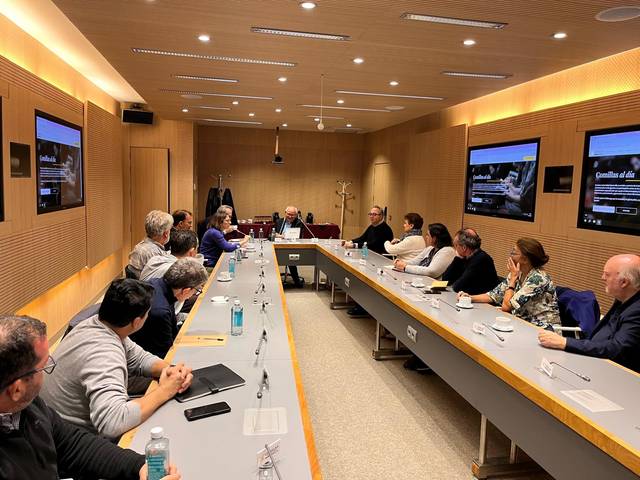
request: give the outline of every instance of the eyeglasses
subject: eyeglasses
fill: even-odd
[[[193,287],[194,290],[196,295],[200,295],[203,291],[200,287]]]
[[[366,215],[371,216],[379,216],[382,214],[380,213],[373,213],[371,212]]]
[[[54,359],[49,354],[47,364],[43,367],[35,369],[25,372],[25,373],[14,378],[0,387],[0,391],[4,389],[19,379],[33,375],[41,371],[45,372],[47,374],[51,374],[54,370],[57,365]]]
[[[511,250],[511,251],[509,255],[513,257],[513,256],[517,256],[522,255],[514,250]]]

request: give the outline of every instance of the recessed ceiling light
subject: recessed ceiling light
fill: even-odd
[[[487,73],[462,72],[449,71],[443,71],[442,74],[447,76],[460,77],[480,78],[497,79],[504,79],[508,78],[512,76],[512,74]]]
[[[228,111],[232,109],[229,107],[206,106],[204,105],[193,105],[189,108],[196,109],[202,109],[221,110]]]
[[[282,126],[282,127],[286,127],[289,125],[287,123],[283,123]]]
[[[316,6],[317,5],[313,2],[309,1],[303,1],[305,2],[301,2],[300,5],[303,9],[310,10],[314,9]]]
[[[344,100],[342,99],[338,99],[337,102],[339,104],[344,104]]]
[[[620,7],[616,7],[604,10],[598,13],[595,17],[597,20],[605,22],[617,22],[624,21],[640,17],[640,6],[622,6]]]
[[[232,102],[233,105],[238,105],[239,103],[239,101],[235,100],[233,101]]]
[[[278,78],[278,81],[282,83],[288,82],[287,81],[287,77],[282,76]]]
[[[179,95],[183,98],[188,99],[201,99],[203,98],[202,95],[195,94],[191,93],[186,93]],[[180,92],[175,92],[178,93]]]
[[[277,113],[281,113],[282,111],[282,109],[280,108],[276,108],[275,111]]]
[[[567,33],[563,32],[557,32],[553,34],[553,38],[556,39],[563,39],[567,38]]]
[[[251,27],[251,32],[256,33],[269,34],[273,35],[288,36],[303,38],[307,38],[327,40],[344,41],[350,41],[350,36],[346,35],[312,32],[285,30],[263,27]]]
[[[472,27],[487,28],[500,29],[505,27],[508,23],[477,20],[436,16],[411,13],[403,13],[401,16],[402,19],[413,20],[436,23]]]
[[[353,125],[349,123],[345,125],[347,126],[345,127],[351,128],[352,126]]]
[[[203,92],[187,91],[172,89],[168,89],[164,88],[159,90],[163,92],[183,94],[181,95],[185,98],[202,98],[202,96],[211,96],[222,97],[241,98],[248,99],[265,100],[273,100],[273,97],[261,96],[240,95],[215,93]],[[198,97],[185,97],[184,94],[189,95],[195,95]]]
[[[190,75],[185,75],[182,74],[178,75],[173,75],[174,78],[189,80],[195,80],[210,81],[226,83],[238,83],[238,79],[231,79],[215,77],[202,76]]]
[[[262,122],[252,121],[231,120],[221,119],[199,118],[192,118],[189,120],[202,121],[221,123],[226,123],[243,124],[258,125],[262,125]]]
[[[399,85],[399,82],[394,80],[393,80],[389,82],[390,87],[391,86],[395,86]]]
[[[207,34],[201,34],[198,36],[198,40],[205,43],[210,41],[210,36]]]
[[[317,116],[316,118],[315,116],[314,121],[319,122],[320,120]]]
[[[345,107],[331,106],[323,105],[322,108],[327,109],[352,110],[351,111],[375,112],[386,113],[391,113],[387,110],[379,109],[363,108],[349,107]],[[301,104],[297,106],[308,108],[319,108],[322,106],[318,105],[305,104]]]
[[[335,90],[336,93],[353,95],[372,96],[390,97],[399,98],[415,99],[426,100],[444,100],[444,97],[428,96],[411,95],[393,94],[382,93],[368,92],[350,91],[342,90]]]
[[[357,64],[361,64],[364,63],[364,59],[360,57],[357,57],[353,59],[353,62]]]
[[[133,53],[158,55],[191,58],[207,60],[232,62],[237,63],[245,63],[267,65],[272,65],[290,67],[295,67],[296,63],[291,62],[268,60],[255,59],[235,57],[189,53],[140,48],[132,48]]]
[[[187,108],[182,108],[181,112],[182,111],[184,113],[190,112],[189,111],[189,109]]]
[[[254,112],[250,112],[249,115],[250,117],[254,117],[255,115],[255,113]]]
[[[463,45],[466,46],[472,46],[476,44],[476,41],[472,39],[466,39],[463,41]]]

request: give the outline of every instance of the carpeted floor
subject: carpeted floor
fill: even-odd
[[[325,480],[406,480],[421,479],[440,480],[473,479],[470,469],[472,458],[477,455],[480,416],[478,412],[436,375],[420,375],[402,368],[403,360],[375,361],[371,355],[374,340],[375,322],[372,318],[351,319],[344,310],[332,311],[329,307],[329,293],[325,291],[317,293],[306,287],[301,290],[287,290],[286,297],[292,325],[306,397],[308,402],[321,469]],[[508,443],[499,431],[491,429],[489,454],[507,455]],[[551,478],[546,473],[529,478],[538,480]]]

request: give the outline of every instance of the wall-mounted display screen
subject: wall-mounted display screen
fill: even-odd
[[[636,126],[587,132],[585,138],[579,215],[577,224],[579,228],[584,228],[637,235],[640,231],[640,125]]]
[[[39,111],[36,111],[35,119],[36,145],[37,195],[37,214],[84,205],[83,191],[82,128]]]
[[[540,138],[522,141],[473,147],[469,148],[468,155],[465,207],[465,213],[502,217],[533,222],[535,211],[536,185]]]

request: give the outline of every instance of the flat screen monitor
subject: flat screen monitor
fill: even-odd
[[[467,176],[465,203],[465,213],[507,218],[533,222],[535,211],[536,189],[540,138],[513,142],[472,147],[468,151]]]
[[[640,124],[636,126],[587,132],[585,136],[580,202],[577,227],[612,232],[639,235],[640,228]]]
[[[38,214],[81,206],[84,204],[83,189],[82,128],[42,112],[36,110],[35,119],[36,146],[37,196],[37,210]]]

